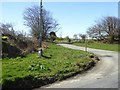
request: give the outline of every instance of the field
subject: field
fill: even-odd
[[[87,47],[92,48],[105,50],[116,51],[118,51],[119,50],[120,52],[118,44],[108,44],[98,43],[94,42],[96,43],[87,43]],[[74,45],[85,47],[86,46],[85,43],[74,43]]]
[[[83,71],[86,69],[88,69],[89,63],[93,62],[93,60],[89,58],[89,55],[90,53],[82,51],[69,49],[65,48],[61,46],[58,46],[54,44],[49,44],[49,48],[44,50],[44,57],[42,58],[39,57],[37,53],[30,54],[25,57],[9,58],[3,58],[2,61],[2,82],[3,88],[7,88],[7,87],[11,88],[15,87],[20,88],[33,88],[48,84],[53,82],[65,79]]]

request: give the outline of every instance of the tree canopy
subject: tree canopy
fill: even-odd
[[[89,27],[87,33],[89,36],[89,37],[94,38],[96,38],[98,40],[107,40],[110,42],[108,43],[113,43],[114,41],[118,41],[119,37],[120,28],[119,23],[120,25],[120,19],[116,17],[112,16],[108,16],[103,18],[98,22],[95,22],[97,23],[93,26]]]
[[[31,34],[37,41],[40,37],[40,33],[42,33],[42,40],[46,40],[48,36],[51,31],[56,31],[57,29],[58,24],[56,20],[52,18],[52,15],[51,17],[50,12],[44,9],[41,11],[43,11],[42,14],[42,19],[40,16],[40,7],[38,6],[33,6],[28,8],[27,8],[24,13],[24,15],[25,25],[31,28]],[[43,30],[42,28],[43,26]]]

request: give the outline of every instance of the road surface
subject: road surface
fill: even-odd
[[[58,82],[56,82],[52,84],[42,87],[43,88],[118,88],[118,52],[103,50],[95,49],[87,48],[88,52],[91,52],[97,55],[101,60],[99,61],[95,67],[90,70],[89,69],[86,73],[79,75],[78,75],[69,79]],[[79,50],[86,50],[84,49],[86,48],[77,46],[66,44],[59,44],[59,45],[69,48]]]

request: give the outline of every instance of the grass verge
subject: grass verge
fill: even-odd
[[[120,51],[119,49],[119,45],[117,44],[110,44],[96,43],[87,43],[87,47],[92,48],[106,50],[115,51],[119,52],[117,51]],[[74,45],[85,47],[86,46],[85,43],[74,43]]]
[[[42,58],[41,59],[38,55],[38,53],[30,54],[25,57],[21,58],[22,57],[12,58],[4,58],[2,61],[2,84],[3,88],[33,88],[42,86],[56,81],[65,79],[74,75],[90,68],[95,64],[93,60],[89,58],[90,53],[82,51],[65,48],[61,46],[58,46],[54,44],[50,44],[48,49],[45,49],[44,52],[44,57]]]

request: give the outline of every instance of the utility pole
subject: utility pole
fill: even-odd
[[[39,45],[41,49],[42,46],[42,39],[43,27],[43,21],[42,10],[43,6],[42,5],[42,0],[40,2],[40,19],[39,22],[40,20],[39,26],[40,34],[39,41]]]
[[[42,9],[43,5],[42,7],[42,0],[40,2],[40,11],[39,24],[38,29],[39,27],[40,32],[39,41],[39,45],[40,49],[39,52],[38,52],[40,57],[44,57],[43,56],[42,43],[42,39],[43,27],[43,22]]]
[[[85,40],[85,50],[87,53],[87,37]]]

